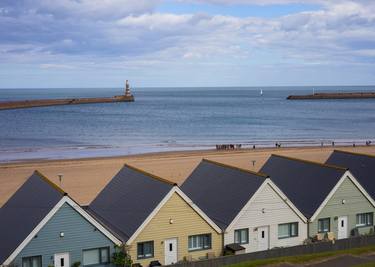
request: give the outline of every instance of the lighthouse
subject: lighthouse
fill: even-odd
[[[128,80],[126,80],[125,87],[125,96],[131,96],[132,95],[130,90],[130,86]]]

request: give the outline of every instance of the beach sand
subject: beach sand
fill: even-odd
[[[0,164],[0,206],[2,206],[9,198],[25,181],[36,169],[41,172],[54,182],[59,185],[74,199],[79,203],[83,205],[89,204],[111,179],[121,168],[125,162],[126,163],[145,170],[146,171],[177,183],[180,185],[198,164],[202,158],[205,158],[236,166],[254,171],[258,171],[272,153],[284,155],[323,163],[329,156],[333,149],[332,147],[320,147],[306,148],[274,148],[250,150],[219,151],[213,150],[209,151],[173,152],[159,153],[131,156],[100,158],[67,160],[33,161],[18,163],[14,163]],[[334,147],[338,149],[362,153],[375,154],[375,146],[367,147]],[[58,174],[63,174],[62,182],[60,184]]]

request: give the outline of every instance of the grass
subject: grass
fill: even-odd
[[[228,265],[228,267],[254,267],[267,265],[274,264],[288,263],[297,264],[320,260],[325,258],[342,255],[359,255],[369,253],[375,251],[375,245],[371,245],[373,246],[369,246],[358,248],[343,250],[333,251],[318,253],[302,255],[294,256],[281,257],[268,259],[262,259],[249,261],[231,265]],[[360,267],[366,267],[375,266],[372,262],[372,265],[360,265]]]

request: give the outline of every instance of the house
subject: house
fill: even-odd
[[[309,237],[320,239],[326,237],[340,239],[361,233],[368,232],[373,226],[374,201],[348,169],[331,165],[319,163],[277,155],[272,155],[261,169],[261,172],[269,174],[274,182],[288,197],[305,216],[309,219],[308,228]],[[358,217],[365,217],[364,221],[358,221]]]
[[[36,170],[4,205],[0,210],[0,266],[45,267],[49,266],[60,267],[69,267],[73,265],[87,266],[94,264],[98,266],[104,266],[109,264],[116,245],[121,245],[121,241],[112,234],[83,209],[61,189]]]
[[[89,206],[89,210],[98,218],[116,232],[125,245],[128,253],[134,262],[146,266],[157,261],[162,264],[171,264],[179,261],[213,257],[222,254],[222,240],[220,228],[203,213],[175,184],[166,180],[126,164],[119,172],[99,194]]]
[[[331,164],[344,167],[349,168],[360,184],[363,186],[373,199],[375,199],[375,156],[373,155],[356,153],[344,151],[335,150],[330,156],[326,162],[326,164]]]
[[[302,244],[307,235],[306,219],[302,214],[276,185],[266,175],[204,159],[180,187],[216,224],[220,226],[224,233],[224,244],[227,250],[234,252],[235,254],[242,253],[241,246],[247,252],[261,251],[277,247],[293,246]]]

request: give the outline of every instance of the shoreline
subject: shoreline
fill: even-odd
[[[218,150],[214,148],[210,149],[183,150],[163,151],[153,152],[149,152],[134,154],[123,155],[101,156],[90,157],[58,159],[45,158],[29,159],[24,159],[6,162],[0,162],[0,171],[2,167],[32,164],[39,164],[62,162],[90,161],[97,160],[129,159],[138,159],[159,157],[166,158],[172,158],[177,156],[181,157],[198,156],[203,154],[208,155],[214,155],[221,154],[225,155],[232,154],[237,154],[255,152],[271,152],[279,151],[281,152],[297,150],[306,150],[304,149],[312,150],[321,149],[319,150],[332,149],[353,149],[354,146],[345,145],[327,146],[300,146],[286,146],[278,148],[274,147],[260,147],[255,149],[251,148],[245,148],[229,150]],[[372,147],[370,146],[360,145],[356,145],[354,148],[359,148]],[[375,144],[373,147],[375,151]]]
[[[97,159],[108,158],[119,158],[127,156],[142,156],[151,154],[168,153],[187,153],[201,152],[242,151],[249,151],[265,149],[296,148],[321,148],[332,147],[333,142],[338,147],[365,146],[369,140],[375,145],[375,140],[357,139],[305,139],[297,140],[281,140],[277,141],[259,140],[251,142],[234,143],[218,144],[228,146],[231,144],[234,149],[218,149],[212,144],[194,144],[189,143],[183,144],[163,144],[163,143],[151,145],[151,144],[119,146],[103,145],[90,145],[68,146],[20,148],[0,149],[0,165],[7,164],[29,162],[64,160]],[[280,144],[280,148],[276,148],[276,144]]]

